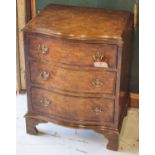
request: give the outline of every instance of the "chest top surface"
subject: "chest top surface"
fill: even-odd
[[[34,18],[28,23],[24,29],[24,31],[40,33],[48,35],[66,38],[70,39],[85,40],[97,40],[112,39],[121,40],[126,28],[130,18],[131,14],[130,12],[124,11],[120,11],[105,9],[88,8],[82,7],[69,6],[50,4]]]

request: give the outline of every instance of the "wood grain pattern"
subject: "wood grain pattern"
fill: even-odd
[[[49,114],[66,119],[71,120],[86,122],[92,122],[99,125],[104,124],[104,122],[112,122],[113,124],[114,106],[114,100],[110,99],[100,98],[96,97],[92,98],[88,97],[79,97],[69,96],[64,94],[60,94],[40,89],[32,88],[32,103],[33,111],[35,112],[39,112],[47,114]],[[48,100],[49,104],[47,105],[44,103],[42,103],[45,98]]]
[[[124,32],[124,27],[126,26],[130,13],[126,11],[116,11],[114,12],[110,10],[106,9],[98,9],[86,8],[69,6],[59,5],[55,5],[51,4],[53,5],[48,5],[37,17],[37,22],[35,19],[30,22],[25,28],[25,32],[26,31],[36,32],[49,35],[54,35],[67,38],[85,40],[96,40],[109,39],[111,38],[121,40]]]
[[[105,58],[104,61],[109,64],[107,65],[111,68],[116,68],[117,64],[116,65],[117,55],[117,47],[116,45],[98,44],[94,44],[79,42],[72,41],[68,42],[67,40],[64,40],[56,38],[41,36],[31,35],[29,38],[30,50],[29,54],[30,56],[41,60],[47,62],[53,62],[66,64],[71,65],[84,66],[88,66],[93,67],[94,65],[94,61],[93,57],[95,56],[97,52],[101,52],[103,53]],[[48,50],[47,53],[43,53],[38,47],[42,45],[49,49]]]
[[[107,148],[113,150],[117,150],[119,143],[119,133],[121,130],[123,119],[127,113],[129,98],[128,86],[130,65],[131,44],[132,16],[129,12],[100,9],[95,9],[57,5],[49,5],[25,27],[24,31],[25,45],[26,71],[28,102],[28,113],[26,114],[27,128],[28,133],[36,133],[35,128],[36,124],[42,120],[66,126],[87,129],[92,129],[104,135],[109,140]],[[107,58],[109,66],[108,68],[94,68],[92,56],[99,50],[104,51]]]
[[[115,95],[115,85],[116,73],[114,72],[102,71],[104,70],[96,71],[91,71],[87,70],[87,71],[80,69],[82,70],[74,70],[66,69],[59,67],[55,67],[51,65],[41,63],[33,62],[35,61],[31,62],[30,63],[31,81],[34,83],[43,85],[41,86],[43,87],[49,88],[50,87],[60,89],[66,91],[70,91],[76,93],[104,93],[112,95]],[[49,75],[49,77],[45,80],[41,75],[42,72],[47,72]],[[96,86],[94,83],[97,81],[101,81],[101,85],[100,86],[97,82]]]

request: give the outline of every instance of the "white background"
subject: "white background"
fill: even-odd
[[[0,131],[0,155],[15,155],[16,153],[16,107],[16,74],[16,5],[16,1],[11,0],[9,1],[1,1],[0,16],[0,124],[1,122]],[[155,0],[140,0],[140,155],[149,155],[155,154]]]

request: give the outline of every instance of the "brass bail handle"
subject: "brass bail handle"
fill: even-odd
[[[95,112],[93,113],[98,114],[102,112],[103,110],[102,109],[98,107],[94,107],[93,109],[92,107],[92,112]]]
[[[42,105],[46,107],[49,106],[50,102],[51,101],[47,98],[45,97],[41,99],[40,102]]]
[[[46,54],[48,51],[50,49],[43,44],[39,44],[38,46],[38,50],[43,54]]]
[[[94,79],[96,80],[92,80],[92,85],[95,87],[102,87],[104,84],[104,82],[98,79]]]
[[[94,62],[101,62],[105,55],[104,56],[104,52],[98,51],[94,54],[96,55],[93,55]]]
[[[50,73],[46,71],[42,71],[40,74],[41,78],[44,80],[48,80],[50,76]]]

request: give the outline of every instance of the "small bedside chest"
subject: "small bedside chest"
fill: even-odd
[[[125,11],[117,11],[105,9],[86,8],[81,7],[57,5],[49,4],[44,10],[28,23],[24,29],[25,56],[26,68],[27,94],[28,98],[28,113],[25,115],[26,119],[26,123],[27,133],[32,134],[37,134],[36,124],[41,123],[50,122],[69,127],[91,129],[104,135],[109,141],[107,148],[113,150],[117,150],[118,148],[119,136],[124,116],[127,115],[127,109],[129,101],[129,94],[128,89],[130,62],[131,44],[132,18],[132,13]]]

